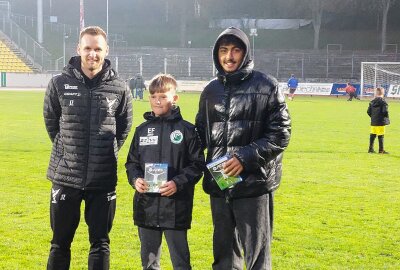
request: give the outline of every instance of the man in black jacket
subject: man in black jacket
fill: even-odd
[[[253,69],[253,62],[250,58],[250,43],[245,33],[238,29],[232,27],[219,34],[213,50],[213,59],[219,75],[207,85],[201,95],[198,113],[196,117],[196,125],[204,146],[207,147],[207,163],[229,153],[233,157],[225,163],[224,172],[230,176],[241,175],[242,181],[230,188],[221,191],[207,171],[203,180],[203,187],[206,193],[210,194],[212,215],[214,227],[213,244],[213,252],[214,256],[213,269],[243,269],[243,261],[240,248],[244,249],[244,258],[247,268],[255,270],[271,269],[270,243],[272,232],[272,192],[278,187],[280,182],[282,153],[289,143],[291,128],[290,116],[283,95],[278,89],[278,83],[276,79]]]
[[[109,236],[115,212],[116,196],[115,188],[117,181],[117,160],[118,152],[125,140],[130,130],[132,122],[132,114],[131,95],[112,68],[109,60],[104,58],[108,55],[108,49],[106,33],[99,27],[94,26],[85,28],[81,32],[77,52],[79,56],[72,57],[62,73],[52,78],[47,88],[44,101],[44,113],[45,125],[53,145],[47,176],[52,182],[50,206],[50,217],[53,234],[47,268],[57,270],[69,269],[71,256],[70,247],[80,219],[80,206],[83,199],[85,202],[85,220],[89,228],[90,251],[88,261],[88,269],[109,269]]]

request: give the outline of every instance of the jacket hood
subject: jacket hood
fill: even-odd
[[[225,77],[229,80],[229,77],[239,77],[243,78],[250,74],[253,69],[254,65],[252,58],[251,60],[250,47],[250,42],[246,34],[241,30],[237,28],[233,27],[229,27],[220,34],[214,44],[213,51],[213,61],[216,68],[218,72],[218,77]],[[238,70],[232,73],[226,73],[223,69],[219,62],[218,55],[219,43],[220,39],[227,35],[232,35],[238,38],[242,41],[245,46],[245,53],[242,62],[239,67]]]
[[[374,107],[379,107],[386,103],[384,99],[381,97],[378,97],[374,98],[371,102],[371,106]]]
[[[182,118],[181,111],[180,113],[180,108],[177,106],[173,108],[170,115],[165,117],[163,117],[155,116],[153,112],[152,111],[146,112],[143,115],[144,119],[147,120],[151,121],[159,119],[164,119],[168,121],[181,120]]]
[[[64,73],[68,75],[73,76],[80,80],[83,80],[84,76],[83,78],[81,67],[81,56],[75,56],[70,58],[70,60],[67,66],[64,67],[63,72]],[[117,78],[118,76],[116,71],[111,67],[111,63],[109,59],[105,59],[103,65],[102,69],[98,75],[102,77],[101,81],[113,80]]]

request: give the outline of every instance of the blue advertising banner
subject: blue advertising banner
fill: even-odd
[[[363,95],[366,96],[374,96],[374,86],[370,84],[364,84]],[[381,87],[385,89],[385,96],[389,96],[389,92],[391,92],[392,86],[389,84],[380,84],[382,85],[377,85],[377,87]]]
[[[343,96],[347,94],[345,90],[346,84],[347,83],[334,83],[332,87],[331,94],[332,95],[343,95]],[[360,84],[351,84],[356,90],[357,95],[360,95]]]
[[[364,83],[363,92],[363,96],[374,96],[374,89],[373,85],[365,84]]]

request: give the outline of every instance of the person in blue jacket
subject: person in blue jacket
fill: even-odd
[[[288,99],[291,100],[293,100],[295,93],[296,90],[298,86],[298,80],[293,73],[291,76],[288,81],[287,84],[287,85],[289,89]]]

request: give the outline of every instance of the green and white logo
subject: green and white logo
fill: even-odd
[[[170,135],[170,139],[172,143],[177,144],[181,143],[183,139],[183,135],[181,131],[180,130],[177,130],[173,131]]]

